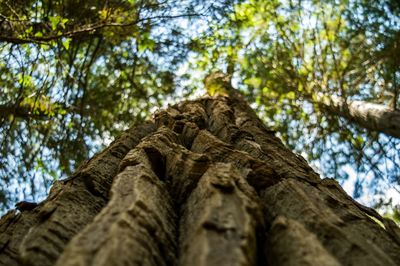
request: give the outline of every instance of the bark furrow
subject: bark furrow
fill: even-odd
[[[266,220],[270,223],[279,216],[294,220],[302,225],[309,231],[316,236],[323,247],[339,261],[342,265],[398,265],[400,251],[399,246],[392,242],[386,231],[359,209],[352,201],[347,198],[345,194],[337,193],[335,187],[325,185],[324,183],[317,187],[292,179],[286,179],[278,184],[270,187],[263,191],[261,196],[266,212]]]
[[[183,206],[180,227],[180,258],[179,265],[253,265],[257,264],[257,233],[261,232],[262,221],[261,208],[253,188],[249,186],[239,172],[230,164],[216,163],[209,168]]]
[[[93,222],[78,234],[69,244],[56,264],[62,266],[85,265],[174,265],[176,249],[175,233],[176,215],[172,206],[172,201],[165,186],[150,168],[148,161],[147,165],[143,163],[132,166],[127,166],[117,177],[111,191],[111,198],[109,203],[96,217]]]
[[[31,211],[13,212],[8,214],[9,226],[0,232],[0,243],[7,243],[0,255],[0,262],[6,261],[5,265],[17,265],[21,263],[31,265],[38,265],[42,266],[53,265],[70,239],[92,220],[97,213],[104,207],[108,198],[108,193],[113,177],[117,174],[119,162],[128,151],[140,142],[142,138],[154,130],[154,123],[146,123],[130,130],[125,133],[101,153],[95,156],[89,161],[81,165],[74,175],[66,180],[58,181],[53,185],[48,198]],[[56,246],[47,239],[58,238]]]

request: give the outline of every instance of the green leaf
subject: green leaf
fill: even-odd
[[[295,99],[295,92],[291,91],[292,92],[287,93],[287,95],[286,95],[288,99],[293,100]]]
[[[71,39],[70,38],[66,38],[62,40],[62,44],[66,50],[68,50],[70,46]]]
[[[61,21],[62,20],[61,17],[57,16],[49,16],[49,19],[51,23],[52,30],[56,30],[58,25]]]
[[[42,37],[43,35],[43,33],[41,32],[36,32],[34,35],[34,37]]]
[[[29,27],[25,30],[25,32],[28,36],[33,30],[33,27],[31,26]]]
[[[63,18],[60,23],[61,26],[64,30],[65,28],[65,24],[70,20],[66,18]]]
[[[143,35],[143,39],[139,41],[138,48],[139,52],[144,52],[146,50],[153,51],[155,46],[155,41],[150,38],[149,33],[147,33]]]

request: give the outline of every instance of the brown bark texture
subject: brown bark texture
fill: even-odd
[[[363,101],[353,100],[347,101],[339,97],[333,95],[329,96],[325,96],[321,94],[317,95],[316,100],[322,109],[327,111],[329,115],[340,116],[370,131],[375,131],[383,133],[396,138],[400,138],[400,111],[384,105],[382,104],[371,103]]]
[[[0,265],[74,266],[93,265],[314,265],[400,265],[400,243],[398,228],[392,226],[372,210],[353,201],[334,180],[320,178],[301,156],[295,154],[285,147],[272,131],[268,130],[239,95],[233,94],[229,97],[217,95],[181,103],[156,113],[151,121],[127,131],[106,149],[81,166],[70,178],[55,183],[47,199],[31,208],[10,211],[0,219]]]

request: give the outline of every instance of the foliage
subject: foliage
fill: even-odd
[[[152,108],[162,105],[167,97],[172,98],[175,88],[176,71],[180,62],[184,60],[188,51],[187,42],[190,37],[186,26],[204,17],[211,19],[224,13],[231,1],[214,1],[211,5],[202,0],[177,3],[173,1],[139,0],[83,1],[60,1],[33,0],[29,1],[3,1],[0,5],[0,70],[2,82],[0,92],[0,139],[1,144],[0,175],[0,202],[6,207],[20,199],[35,200],[43,198],[51,182],[72,172],[80,162],[88,158],[122,130],[148,117]]]
[[[351,174],[357,177],[353,197],[363,196],[367,185],[382,193],[382,185],[396,187],[400,180],[400,140],[375,132],[371,132],[323,109],[317,100],[317,95],[334,95],[347,100],[362,100],[399,108],[400,50],[400,9],[394,0],[377,1],[349,0],[302,1],[278,0],[159,1],[155,0],[65,1],[31,0],[27,1],[3,1],[0,5],[0,63],[1,82],[0,97],[0,139],[1,143],[0,176],[0,200],[6,207],[23,198],[34,200],[42,198],[51,182],[68,174],[82,161],[98,150],[122,130],[148,117],[155,106],[161,106],[173,100],[196,94],[205,73],[215,68],[225,69],[268,125],[275,129],[286,143],[313,163],[323,175],[345,180]]]
[[[212,36],[203,36],[199,37],[205,47],[195,56],[195,65],[202,70],[224,67],[229,72],[234,71],[238,85],[248,96],[249,102],[257,102],[255,106],[270,126],[275,128],[288,145],[310,160],[323,175],[345,180],[349,177],[349,173],[357,176],[353,196],[361,197],[366,188],[383,193],[388,186],[396,188],[400,182],[400,140],[361,128],[348,120],[333,114],[323,108],[317,99],[320,94],[325,98],[333,95],[348,100],[359,100],[383,104],[395,109],[400,107],[400,101],[398,96],[400,72],[399,45],[400,15],[398,5],[393,1],[266,1],[250,0],[235,7],[235,12],[231,14],[231,20],[224,24],[215,25],[217,33]]]

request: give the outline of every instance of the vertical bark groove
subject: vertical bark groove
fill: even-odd
[[[255,265],[257,261],[257,233],[262,224],[261,208],[258,203],[254,189],[250,187],[238,171],[230,164],[217,163],[211,166],[203,176],[197,186],[184,205],[181,220],[181,238],[180,265]]]
[[[132,166],[128,166],[117,176],[111,191],[111,200],[103,210],[96,216],[95,220],[71,241],[58,261],[57,265],[119,265],[121,262],[119,258],[129,261],[134,265],[174,265],[176,244],[174,239],[175,233],[175,223],[176,216],[172,206],[172,200],[169,196],[165,186],[148,166],[149,162],[146,164],[139,164]]]
[[[58,181],[53,186],[47,199],[30,212],[13,213],[13,224],[10,229],[0,232],[0,241],[8,243],[0,255],[0,262],[5,261],[7,265],[17,265],[21,263],[29,265],[53,265],[70,239],[92,220],[97,213],[103,208],[107,201],[109,187],[118,169],[118,163],[123,155],[127,153],[129,149],[139,143],[141,138],[154,130],[154,124],[146,123],[125,133],[101,153],[82,165],[68,180]],[[54,245],[47,240],[54,237],[54,231],[58,231],[58,245]],[[93,191],[98,192],[94,196]]]
[[[392,242],[384,229],[374,222],[343,195],[335,195],[337,203],[333,206],[327,202],[329,200],[329,194],[322,190],[308,184],[291,179],[287,179],[276,185],[268,188],[262,192],[262,199],[265,205],[268,220],[272,220],[276,217],[280,216],[300,222],[303,226],[317,237],[322,245],[344,265],[396,265],[400,260],[399,253],[399,246]],[[369,232],[371,229],[373,233]]]
[[[305,265],[316,265],[337,266],[341,265],[321,244],[315,235],[309,231],[300,223],[294,220],[280,216],[279,215],[272,223],[269,233],[268,243],[265,251],[268,255],[270,265],[286,265],[290,266]]]

